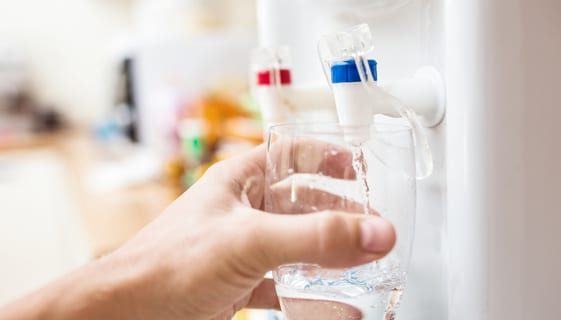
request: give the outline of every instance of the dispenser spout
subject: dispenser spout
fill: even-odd
[[[373,52],[372,37],[368,26],[364,24],[345,31],[323,37],[318,44],[318,52],[324,68],[324,72],[333,92],[339,121],[345,133],[345,139],[354,144],[360,144],[370,138],[370,131],[363,128],[369,128],[374,121],[374,116],[378,114],[402,117],[407,121],[412,130],[417,158],[417,178],[422,178],[428,176],[432,173],[433,165],[431,151],[416,114],[411,105],[406,105],[399,99],[378,85],[377,61],[370,57]],[[421,110],[430,112],[434,105],[443,109],[443,99],[438,99],[437,95],[444,93],[438,90],[433,90],[434,84],[421,79],[414,79],[407,82],[386,86],[405,98],[406,103],[422,106]]]

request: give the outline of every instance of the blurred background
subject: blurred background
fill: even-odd
[[[256,44],[255,0],[20,0],[0,2],[0,256],[0,305],[50,280],[75,266],[112,251],[153,218],[178,195],[190,186],[212,163],[252,147],[262,141],[259,112],[249,96],[248,83],[249,52]]]

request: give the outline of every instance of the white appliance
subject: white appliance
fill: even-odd
[[[321,1],[279,0],[258,0],[258,22],[261,46],[272,48],[287,46],[291,51],[292,86],[302,88],[326,84],[316,52],[317,42],[321,36],[358,23],[368,23],[374,36],[379,79],[394,80],[410,77],[422,66],[431,65],[443,76],[446,93],[446,114],[443,121],[426,128],[434,159],[434,171],[431,177],[419,182],[416,239],[408,287],[399,314],[400,319],[496,320],[501,319],[558,319],[561,312],[561,256],[555,251],[561,243],[561,209],[557,198],[561,196],[561,105],[557,98],[558,76],[561,72],[561,0],[510,1],[490,0],[328,0]]]

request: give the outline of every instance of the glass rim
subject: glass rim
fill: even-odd
[[[354,130],[361,131],[366,129],[370,130],[374,129],[378,133],[384,134],[395,133],[412,132],[412,128],[408,124],[388,123],[376,123],[365,125],[342,125],[336,122],[285,122],[272,125],[268,128],[269,133],[275,132],[278,133],[286,133],[286,130],[296,130],[314,134],[331,135],[336,134],[340,134],[345,130]],[[319,128],[315,127],[319,126]]]

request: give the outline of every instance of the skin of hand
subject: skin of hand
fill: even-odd
[[[265,159],[265,146],[261,146],[238,157],[216,164],[193,186],[173,203],[159,216],[119,249],[70,273],[45,287],[0,309],[0,319],[228,319],[240,308],[279,308],[273,280],[264,278],[265,273],[282,264],[300,262],[313,263],[332,268],[350,267],[381,258],[390,251],[395,242],[395,231],[390,223],[376,215],[369,216],[329,211],[295,215],[267,213],[263,211]],[[326,163],[311,164],[311,159],[303,159],[303,170],[313,171],[315,167]],[[350,166],[350,159],[343,157],[328,166]]]

